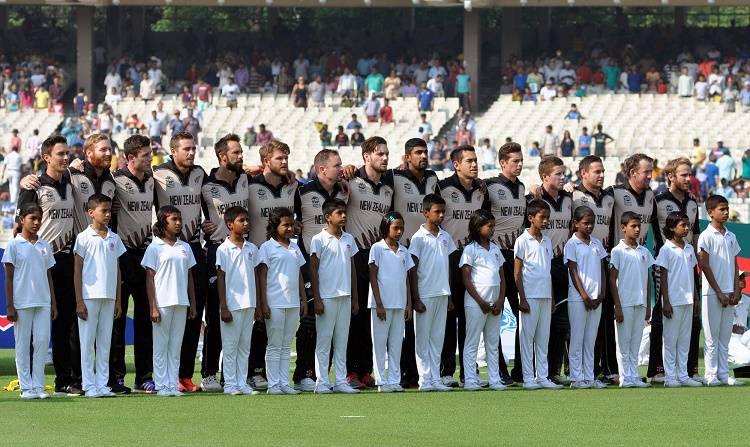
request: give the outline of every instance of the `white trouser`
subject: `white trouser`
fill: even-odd
[[[84,303],[87,309],[87,320],[78,319],[78,324],[81,352],[81,360],[82,382],[83,391],[97,391],[106,387],[109,379],[109,356],[114,316],[115,300],[111,299],[85,299]]]
[[[582,301],[568,301],[568,315],[570,326],[569,359],[570,378],[571,382],[586,381],[594,381],[594,350],[602,309],[601,305],[595,309],[587,311]]]
[[[702,318],[705,342],[704,349],[705,376],[708,381],[715,379],[724,380],[728,380],[728,347],[731,336],[734,316],[734,306],[722,307],[717,297],[713,293],[703,297],[702,308]]]
[[[377,316],[376,308],[371,310],[371,333],[373,345],[373,360],[375,381],[377,386],[399,384],[401,379],[400,362],[405,325],[404,309],[394,308],[396,309],[385,308],[386,320],[380,320]],[[386,379],[386,354],[388,361],[388,371]]]
[[[324,311],[323,315],[316,315],[316,333],[315,368],[318,385],[330,388],[329,365],[331,349],[333,342],[333,361],[335,380],[335,385],[341,385],[347,383],[346,378],[347,372],[346,359],[348,339],[351,316],[351,296],[342,296],[337,298],[323,299]]]
[[[622,323],[615,323],[616,352],[621,385],[626,381],[633,382],[639,380],[638,366],[639,352],[643,334],[646,311],[645,306],[642,305],[638,306],[630,306],[622,307],[623,319]]]
[[[486,353],[486,359],[490,385],[500,384],[499,363],[500,314],[496,316],[489,312],[485,315],[478,306],[465,306],[466,332],[463,353],[463,359],[465,379],[465,384],[478,385],[480,378],[475,367],[480,338],[483,334]]]
[[[254,322],[255,308],[246,308],[231,311],[232,321],[227,323],[223,321],[220,322],[220,330],[222,343],[223,359],[223,374],[225,385],[225,389],[237,390],[245,387],[248,370],[248,361],[250,350],[252,330]]]
[[[426,309],[423,313],[415,313],[414,319],[415,339],[415,349],[420,385],[427,385],[439,382],[440,378],[440,363],[445,331],[445,323],[447,315],[447,309],[448,295],[444,296],[432,297],[421,299]]]
[[[539,380],[547,379],[548,371],[547,357],[548,353],[549,333],[551,318],[551,298],[532,298],[527,300],[530,309],[529,313],[519,312],[519,337],[524,383],[530,383]]]
[[[729,347],[729,362],[738,366],[744,366],[750,364],[750,331],[746,331],[743,335],[732,333],[730,340]]]
[[[5,172],[9,183],[9,194],[11,203],[16,204],[18,196],[19,190],[19,183],[21,176],[20,171],[14,170],[9,170]]]
[[[50,306],[43,307],[33,307],[22,309],[17,309],[18,318],[14,325],[15,350],[16,366],[21,391],[29,391],[34,390],[43,391],[45,379],[44,369],[50,338]],[[29,351],[33,343],[33,354]]]
[[[181,349],[187,316],[187,306],[175,305],[171,306],[158,308],[161,318],[160,323],[152,323],[153,335],[153,376],[155,384],[157,390],[176,390],[178,387],[180,356]]]
[[[270,319],[266,319],[266,329],[268,342],[266,353],[266,369],[268,385],[269,387],[289,385],[290,356],[291,352],[291,342],[298,325],[300,309],[299,307],[294,307],[290,308],[270,308]]]
[[[687,364],[692,326],[693,304],[672,306],[673,313],[671,318],[663,317],[663,361],[665,380],[686,381],[689,377],[687,370]]]

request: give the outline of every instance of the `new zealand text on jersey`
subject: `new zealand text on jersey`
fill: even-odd
[[[58,209],[52,208],[54,209],[50,209],[48,214],[50,219],[69,219],[74,217],[72,209],[64,208]]]
[[[422,213],[422,203],[412,202],[408,202],[406,207],[407,211],[407,212],[416,213]]]
[[[292,208],[290,207],[263,207],[265,208],[261,208],[260,213],[261,217],[265,217],[265,218],[269,217],[271,212],[276,209],[285,208],[289,209],[291,212]]]
[[[452,218],[456,220],[469,220],[475,212],[475,210],[459,210],[457,209],[452,211]]]
[[[138,212],[147,211],[151,210],[152,206],[152,201],[127,201],[127,210],[131,212]]]
[[[249,205],[247,198],[246,200],[242,200],[230,202],[223,204],[218,205],[217,208],[218,213],[222,216],[224,215],[226,210],[230,208],[235,206],[239,206],[244,208],[247,209]]]
[[[511,216],[516,217],[524,215],[525,209],[524,207],[516,206],[504,206],[500,208],[500,216]]]
[[[370,211],[378,213],[384,214],[388,211],[389,207],[385,204],[376,202],[368,201],[360,201],[359,208],[362,211]]]
[[[171,205],[175,206],[190,205],[199,205],[201,202],[201,195],[189,195],[174,195],[169,197]]]

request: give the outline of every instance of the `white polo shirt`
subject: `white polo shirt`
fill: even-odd
[[[735,235],[727,229],[724,236],[710,224],[700,235],[698,241],[698,251],[705,251],[709,256],[709,265],[713,273],[715,280],[723,293],[733,293],[734,289],[735,257],[740,253],[740,247]],[[712,289],[703,274],[702,289],[702,296],[715,295],[716,291]]]
[[[578,238],[576,234],[574,234],[566,243],[564,249],[565,264],[571,261],[576,263],[577,267],[577,272],[583,287],[590,299],[594,300],[599,298],[600,291],[603,278],[601,277],[602,265],[601,260],[607,257],[607,253],[599,239],[591,236],[588,244]],[[569,278],[568,291],[568,300],[572,302],[582,302],[583,300],[578,290],[575,286],[572,278]]]
[[[319,260],[318,276],[320,299],[328,299],[351,295],[351,259],[358,250],[354,237],[344,231],[339,238],[324,229],[313,237],[310,245],[310,256],[315,255]]]
[[[407,301],[407,279],[408,271],[414,267],[413,259],[404,246],[399,244],[396,253],[389,247],[383,239],[371,246],[369,256],[368,265],[373,264],[378,267],[377,280],[382,304],[385,309],[405,309]],[[376,308],[376,303],[370,287],[368,303],[368,308]]]
[[[436,237],[425,228],[422,224],[412,237],[409,248],[409,254],[418,258],[418,285],[420,298],[440,297],[450,295],[449,272],[449,255],[457,249],[451,236],[441,228]]]
[[[618,276],[617,285],[621,308],[622,307],[646,306],[647,290],[648,270],[655,262],[651,253],[646,247],[639,245],[635,248],[631,247],[624,242],[624,240],[620,240],[619,244],[612,249],[610,257],[610,265],[618,271]]]
[[[269,239],[260,247],[260,263],[267,265],[266,294],[266,300],[270,308],[292,308],[300,306],[300,298],[299,283],[300,267],[305,264],[304,258],[296,243],[291,240],[287,249],[274,239]]]
[[[551,240],[545,235],[540,242],[526,230],[517,238],[514,247],[514,257],[520,259],[523,263],[522,274],[524,291],[526,299],[547,298],[552,298],[551,266],[552,250]]]
[[[696,254],[691,244],[685,243],[684,248],[677,247],[672,241],[667,240],[661,248],[656,260],[656,265],[667,270],[667,287],[670,304],[674,306],[681,305],[692,304],[694,299],[694,269],[697,264]]]
[[[82,275],[82,299],[116,299],[117,290],[119,285],[117,281],[118,265],[118,258],[125,253],[126,249],[119,236],[109,229],[105,237],[100,236],[90,225],[77,236],[73,250],[75,255],[80,256],[83,260]]]
[[[499,271],[505,261],[504,257],[495,243],[490,242],[489,251],[476,242],[472,242],[465,246],[459,262],[459,267],[462,268],[466,265],[471,266],[471,279],[474,286],[480,288],[485,287],[500,286],[502,279],[500,276]],[[478,307],[476,301],[472,299],[464,299],[464,307]],[[495,302],[489,296],[481,296],[489,303]]]
[[[188,289],[188,274],[190,269],[197,264],[189,244],[178,239],[174,245],[170,245],[160,238],[154,236],[152,241],[146,249],[141,265],[155,272],[154,283],[155,283],[156,303],[158,307],[181,306],[189,306]]]
[[[33,244],[28,241],[19,233],[15,238],[9,241],[5,249],[1,263],[14,265],[13,288],[13,300],[15,309],[23,309],[35,307],[51,307],[51,296],[47,274],[47,270],[56,264],[50,245],[45,240],[39,239]]]
[[[241,248],[227,238],[216,250],[216,267],[221,269],[225,274],[225,294],[228,311],[234,311],[256,307],[256,293],[255,268],[260,262],[259,250],[254,244],[245,240]]]

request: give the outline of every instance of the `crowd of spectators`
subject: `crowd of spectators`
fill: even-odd
[[[0,51],[0,108],[10,112],[28,110],[42,110],[63,113],[63,99],[68,82],[67,75],[62,65],[53,58],[33,52],[23,57],[11,58]]]

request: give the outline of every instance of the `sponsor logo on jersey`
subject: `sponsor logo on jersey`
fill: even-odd
[[[177,186],[174,178],[170,176],[167,176],[165,180],[166,187],[169,188],[173,188]]]

